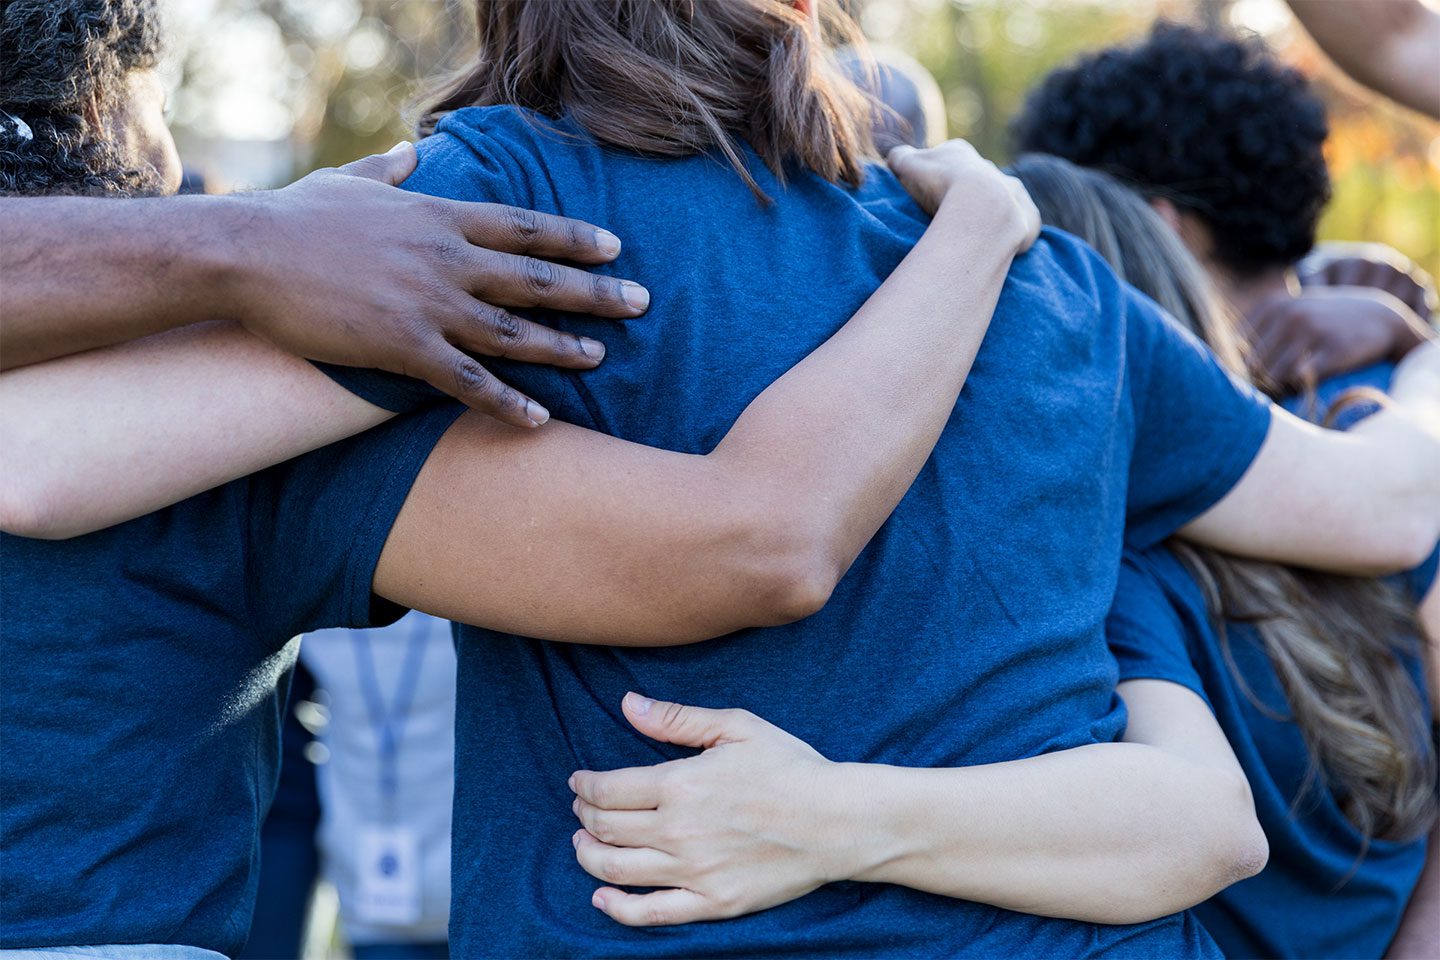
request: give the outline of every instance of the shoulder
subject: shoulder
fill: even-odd
[[[409,190],[452,199],[493,202],[537,208],[549,207],[550,183],[577,151],[595,152],[598,147],[573,121],[551,119],[532,111],[512,106],[466,107],[444,116],[432,134],[418,143],[419,165],[402,186]]]

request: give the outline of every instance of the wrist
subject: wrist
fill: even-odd
[[[820,803],[823,834],[825,883],[843,880],[870,881],[880,880],[879,871],[899,854],[887,819],[893,811],[880,794],[882,783],[876,772],[885,768],[863,763],[831,763],[827,777],[822,778]]]
[[[991,185],[957,182],[946,188],[932,220],[931,229],[940,229],[955,237],[957,243],[967,244],[967,257],[985,256],[1007,267],[1027,240],[1026,225],[1014,201],[998,192]]]
[[[202,198],[205,206],[198,212],[205,226],[198,239],[196,264],[204,279],[205,288],[211,295],[215,317],[245,322],[263,312],[267,296],[283,279],[266,275],[266,266],[272,261],[269,252],[276,246],[274,212],[259,192]]]

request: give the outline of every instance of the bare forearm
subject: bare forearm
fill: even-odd
[[[774,519],[808,531],[823,554],[816,561],[837,581],[905,494],[939,438],[987,330],[1015,250],[1009,233],[992,228],[972,211],[943,204],[923,238],[849,324],[756,399],[709,458],[773,505]]]
[[[1104,923],[1137,923],[1188,908],[1263,865],[1263,838],[1235,829],[1236,815],[1251,803],[1242,782],[1148,745],[1118,743],[1092,745],[1020,761],[957,769],[919,769],[847,764],[848,787],[834,792],[842,803],[863,799],[864,809],[842,814],[853,829],[859,869],[851,879],[891,883],[1029,913]]]
[[[792,621],[818,610],[856,555],[900,500],[942,431],[986,328],[1018,241],[1006,247],[1004,229],[986,231],[982,217],[955,218],[942,214],[896,272],[842,330],[754,400],[718,446],[708,456],[690,456],[643,447],[557,423],[530,436],[464,416],[447,434],[421,472],[381,556],[374,583],[381,596],[454,620],[544,639],[632,646],[688,644],[746,628]],[[469,522],[476,532],[464,539],[445,533]]]
[[[1426,960],[1440,955],[1440,826],[1430,833],[1426,862],[1403,917],[1395,938],[1386,954],[1387,960]]]
[[[391,415],[340,388],[308,362],[285,354],[232,323],[212,322],[0,373],[0,529],[23,535],[58,539],[85,533],[136,517],[378,424]]]
[[[222,197],[194,197],[116,200],[112,199],[46,197],[0,199],[0,272],[3,278],[3,321],[0,325],[0,368],[9,369],[222,316],[230,307],[232,270],[227,238],[241,227],[238,205]]]
[[[1440,15],[1415,0],[1289,0],[1297,18],[1331,59],[1355,80],[1408,107],[1440,119],[1440,78],[1434,69],[1436,53],[1440,48]]]

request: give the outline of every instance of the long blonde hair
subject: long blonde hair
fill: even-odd
[[[1423,835],[1437,821],[1436,764],[1421,692],[1401,660],[1404,644],[1421,633],[1413,608],[1393,588],[1378,580],[1331,575],[1233,557],[1173,540],[1170,545],[1200,583],[1231,667],[1243,687],[1224,628],[1225,621],[1253,625],[1285,690],[1294,720],[1310,749],[1312,781],[1327,783],[1363,839],[1409,840]],[[1120,277],[1147,294],[1211,347],[1233,376],[1245,380],[1244,345],[1205,272],[1161,218],[1137,193],[1107,174],[1047,155],[1021,156],[1010,169],[1027,187],[1046,223],[1074,233],[1095,247]]]

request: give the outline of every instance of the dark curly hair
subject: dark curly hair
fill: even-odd
[[[1139,46],[1102,50],[1049,74],[1033,92],[1011,128],[1017,151],[1050,154],[1115,175],[1150,197],[1162,196],[1200,217],[1214,235],[1216,260],[1241,274],[1295,263],[1313,247],[1317,221],[1330,196],[1330,181],[1322,150],[1328,131],[1324,107],[1301,74],[1278,63],[1258,39],[1241,39],[1162,21]]]
[[[126,78],[132,71],[154,67],[161,52],[158,0],[0,0],[0,109],[11,116],[0,115],[0,194],[50,194],[131,195],[155,192],[154,172],[133,168],[106,134],[86,118],[92,100],[102,108],[126,95]],[[29,138],[11,117],[28,126]]]

